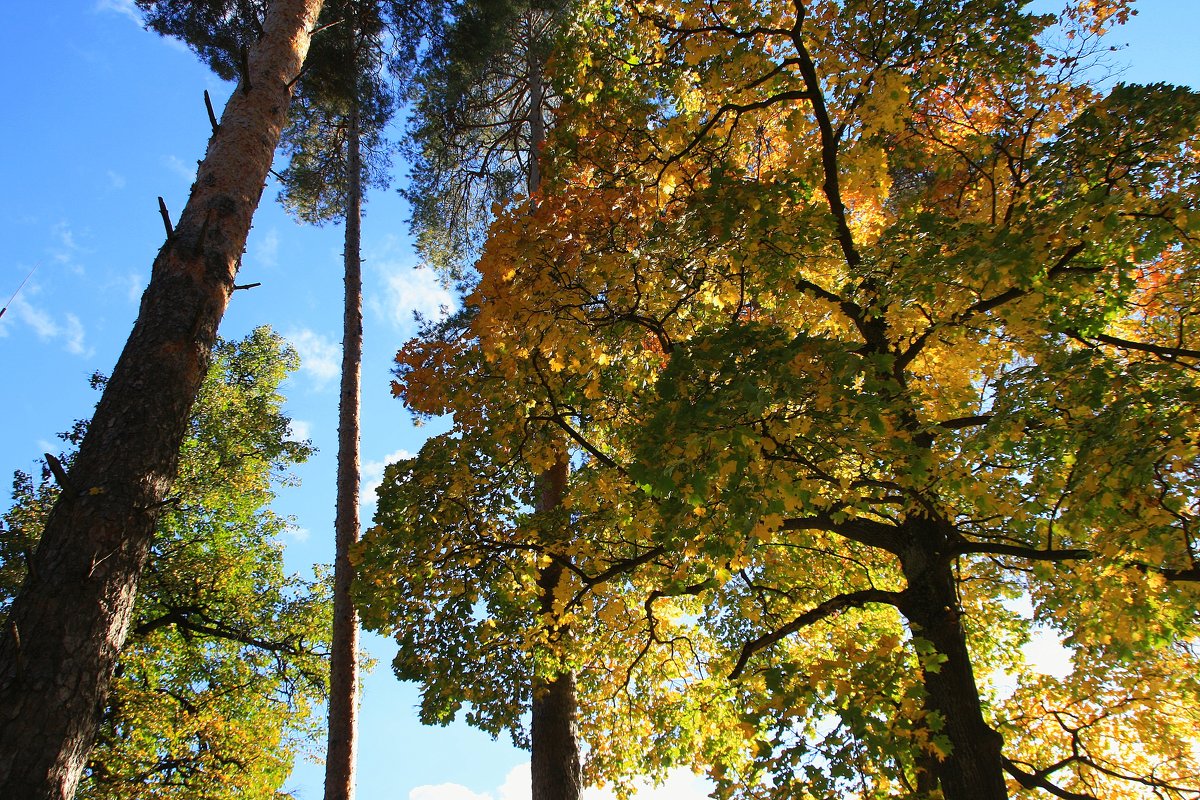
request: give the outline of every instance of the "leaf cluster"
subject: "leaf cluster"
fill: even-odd
[[[90,798],[278,797],[296,751],[308,749],[320,723],[312,707],[325,696],[328,588],[324,580],[310,581],[283,573],[281,537],[290,523],[269,511],[274,486],[290,480],[288,469],[309,457],[311,445],[293,440],[278,385],[298,366],[298,356],[267,328],[259,328],[240,342],[218,342],[210,371],[191,414],[173,497],[162,509],[126,645],[119,658],[114,684],[79,796]],[[14,480],[13,505],[3,516],[2,598],[9,601],[24,574],[25,564],[59,488],[49,468],[38,479],[18,472]],[[82,437],[82,422],[62,437],[72,446]],[[70,453],[58,458],[69,470]]]

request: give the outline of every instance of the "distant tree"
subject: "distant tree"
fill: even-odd
[[[385,184],[386,148],[383,132],[393,110],[393,100],[382,80],[385,60],[384,19],[378,0],[351,0],[327,5],[324,18],[336,27],[317,40],[298,93],[296,112],[284,134],[284,148],[291,160],[281,176],[283,203],[302,220],[317,224],[340,219],[344,225],[344,274],[343,339],[339,407],[332,639],[325,787],[325,800],[353,799],[357,733],[359,621],[351,597],[353,570],[348,553],[359,538],[361,361],[363,344],[361,226],[365,184]]]
[[[269,510],[274,485],[289,480],[287,469],[309,457],[309,445],[290,440],[289,419],[281,412],[280,382],[298,365],[296,354],[267,328],[259,328],[241,342],[217,342],[212,365],[191,413],[172,501],[158,519],[148,565],[135,605],[130,634],[119,656],[115,679],[77,797],[90,800],[276,797],[290,770],[292,753],[318,728],[312,706],[324,696],[327,647],[326,587],[284,575],[279,537],[288,524]],[[0,541],[21,546],[0,548],[0,615],[5,614],[60,487],[46,466],[39,481],[21,472],[14,479],[13,505],[0,519]],[[81,423],[61,438],[76,446],[87,427]],[[59,462],[69,468],[74,453],[61,456]]]
[[[547,77],[547,64],[566,17],[566,4],[556,1],[467,0],[444,4],[439,26],[430,27],[429,46],[412,82],[413,109],[407,146],[413,173],[405,194],[413,206],[412,224],[421,256],[444,277],[470,285],[472,264],[495,210],[522,198],[536,198],[543,187],[541,155],[557,101],[555,88]],[[544,650],[532,657],[531,671],[519,670],[509,676],[522,675],[521,696],[528,689],[532,790],[534,800],[575,798],[582,786],[576,724],[575,676],[560,661],[570,630],[555,617],[554,594],[563,575],[551,560],[538,573]],[[569,451],[556,437],[555,456],[536,474],[507,473],[509,479],[530,481],[530,501],[555,546],[567,546],[571,533],[560,506],[568,470]],[[447,690],[437,668],[417,671],[401,665],[406,655],[397,655],[397,674],[423,681],[428,696]],[[463,314],[428,328],[426,342],[454,334],[473,312],[469,308]],[[499,720],[493,713],[513,708],[500,700],[486,713],[471,717],[490,726]],[[436,533],[432,539],[414,538],[412,545],[435,547]],[[517,717],[506,723],[524,743]],[[544,426],[530,434],[543,439],[550,428]],[[497,491],[523,494],[525,488],[513,486]],[[416,557],[438,559],[433,550]]]
[[[127,635],[139,580],[150,551],[156,521],[166,507],[191,409],[206,374],[219,322],[234,290],[238,265],[318,13],[322,0],[273,0],[268,7],[260,37],[245,51],[238,88],[231,96],[198,170],[189,200],[155,261],[134,329],[107,385],[31,561],[25,582],[11,605],[0,648],[0,797],[68,800],[74,794],[96,734],[116,660]]]

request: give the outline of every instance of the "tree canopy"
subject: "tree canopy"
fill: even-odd
[[[291,482],[289,469],[309,457],[310,445],[293,440],[288,417],[282,412],[281,381],[298,366],[297,354],[265,326],[239,342],[218,342],[212,366],[190,418],[173,499],[159,520],[149,562],[98,737],[78,793],[79,798],[277,798],[297,752],[312,752],[320,723],[312,712],[325,696],[328,586],[284,574],[280,538],[289,523],[269,509],[277,486]],[[38,480],[21,472],[14,477],[13,507],[5,513],[0,592],[5,612],[26,567],[24,551],[32,551],[60,486],[47,466]],[[84,422],[62,437],[74,446],[83,435]],[[55,462],[70,467],[71,453]]]
[[[376,523],[360,552],[365,622],[398,638],[397,674],[422,683],[424,718],[442,722],[460,710],[485,730],[520,729],[521,687],[546,628],[537,575],[552,562],[566,573],[552,614],[572,626],[572,648],[558,653],[578,672],[592,778],[611,779],[683,763],[708,770],[723,796],[994,798],[1048,791],[1061,797],[1197,797],[1196,578],[1196,302],[1200,97],[1183,87],[1102,84],[1107,30],[1131,13],[1128,2],[1072,2],[1061,15],[1032,15],[1017,0],[850,1],[798,3],[586,3],[549,75],[562,98],[544,156],[548,178],[535,202],[510,203],[490,229],[461,324],[434,329],[399,352],[396,391],[418,415],[453,414],[453,429],[386,473]],[[533,478],[554,461],[549,429],[571,442],[573,467],[558,526],[534,513]],[[1068,676],[1045,675],[1023,657],[1022,646],[1041,630],[1061,638],[1072,655]]]

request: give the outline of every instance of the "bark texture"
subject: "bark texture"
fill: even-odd
[[[347,125],[348,186],[345,216],[343,352],[339,409],[337,491],[335,522],[335,551],[328,729],[324,800],[353,800],[355,788],[356,740],[357,722],[359,620],[351,598],[353,571],[349,552],[359,538],[360,450],[360,408],[363,329],[361,263],[361,223],[362,199],[360,115],[357,95],[350,98]],[[351,40],[349,66],[351,80],[357,80],[356,29],[352,14],[345,27]]]
[[[0,642],[0,796],[8,800],[67,800],[74,795],[103,710],[113,665],[126,636],[138,582],[147,557],[157,515],[171,487],[188,415],[208,368],[218,325],[233,291],[236,270],[287,113],[292,83],[300,70],[322,0],[275,0],[268,11],[262,39],[250,53],[247,77],[228,102],[180,219],[156,258],[135,326],[107,385],[60,498],[50,516],[21,591],[12,606]]]
[[[1008,797],[1002,762],[1002,737],[985,721],[960,615],[951,558],[946,555],[953,532],[949,523],[919,517],[906,523],[911,528],[910,545],[900,556],[908,584],[902,611],[911,624],[914,634],[928,640],[945,659],[936,670],[926,669],[923,676],[929,709],[940,714],[945,723],[945,732],[953,747],[947,759],[935,763],[934,770],[946,800],[1004,800]]]
[[[573,672],[565,671],[546,675],[535,673],[532,686],[533,699],[531,715],[531,764],[532,800],[578,800],[582,789],[582,780],[577,725],[576,679]],[[560,509],[566,488],[569,467],[566,449],[563,445],[555,465],[540,476],[541,486],[538,511],[551,512]],[[555,611],[555,593],[565,576],[561,564],[553,562],[539,571],[540,610],[544,618],[553,618]],[[565,626],[552,624],[548,632],[551,643],[560,643],[569,633]]]
[[[577,707],[575,673],[565,672],[548,682],[535,681],[532,713],[531,734],[534,743],[531,756],[532,800],[578,800],[582,790],[580,756],[577,741],[576,709]]]

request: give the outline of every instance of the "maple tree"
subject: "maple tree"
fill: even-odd
[[[541,193],[542,151],[557,101],[555,91],[546,81],[545,71],[567,11],[565,4],[554,2],[511,2],[507,0],[471,1],[445,4],[441,26],[432,29],[431,43],[415,79],[417,101],[410,127],[409,155],[413,163],[413,180],[406,193],[413,204],[413,228],[424,259],[447,278],[469,281],[467,266],[496,210],[517,197],[535,198]],[[520,724],[512,725],[516,739],[531,750],[531,789],[533,800],[573,800],[582,790],[577,723],[576,679],[573,671],[556,656],[570,638],[569,626],[559,619],[552,596],[563,575],[558,565],[551,563],[539,568],[533,582],[539,587],[540,634],[528,657],[528,668],[520,671],[517,695],[508,710],[529,708],[528,737]],[[560,442],[551,461],[540,470],[524,475],[539,524],[566,539],[561,503],[566,481],[568,452]],[[402,651],[396,662],[397,674],[406,675],[411,670]],[[434,327],[449,332],[465,320],[460,316]],[[426,676],[438,684],[450,676]],[[413,557],[422,560],[434,554],[424,552]]]
[[[289,482],[288,469],[309,457],[310,446],[290,439],[290,420],[281,412],[280,382],[299,364],[296,354],[269,328],[259,328],[240,342],[217,342],[214,361],[191,414],[172,503],[159,519],[148,567],[94,748],[77,794],[81,798],[277,797],[297,749],[312,750],[311,738],[319,727],[311,708],[324,697],[327,648],[327,586],[284,575],[279,537],[288,523],[270,511],[274,485]],[[17,472],[12,506],[4,515],[0,595],[4,612],[16,592],[59,487],[46,466],[39,481]],[[76,446],[88,426],[81,422],[62,438]],[[55,463],[69,468],[74,455],[62,455]]]
[[[847,2],[590,3],[553,75],[565,97],[544,156],[546,184],[536,201],[508,207],[491,228],[464,318],[403,349],[397,391],[421,414],[453,413],[453,429],[386,473],[376,525],[361,552],[367,622],[401,638],[400,675],[424,681],[424,716],[439,721],[469,702],[468,719],[492,731],[519,724],[513,695],[552,619],[572,630],[572,648],[555,654],[577,673],[593,778],[612,778],[681,763],[709,769],[721,795],[991,798],[1046,791],[1061,797],[1198,796],[1195,610],[1200,546],[1195,539],[1197,190],[1200,98],[1186,88],[1090,84],[1107,51],[1103,32],[1130,14],[1128,2],[1075,2],[1057,16],[1028,14],[1016,0]],[[530,479],[556,463],[548,425],[572,443],[573,464],[555,527],[539,514]],[[1062,636],[1073,658],[1070,674],[1056,679],[1026,662],[1021,648],[1039,628]],[[537,576],[551,564],[564,575],[548,609]],[[453,665],[458,686],[436,677]]]

